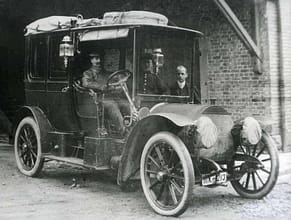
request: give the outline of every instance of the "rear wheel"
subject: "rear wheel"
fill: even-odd
[[[180,138],[169,132],[159,132],[151,137],[147,142],[143,150],[141,158],[140,171],[142,186],[145,196],[151,207],[159,214],[167,216],[179,216],[187,209],[189,200],[192,194],[194,182],[194,171],[192,161],[189,153],[186,147]]]
[[[41,155],[41,150],[40,133],[38,125],[32,117],[26,117],[20,122],[17,128],[15,135],[14,145],[15,155],[17,165],[20,172],[28,176],[37,176],[40,172],[43,166],[44,161]]]
[[[248,158],[256,160],[248,161],[239,161],[234,159],[232,163],[230,168],[230,172],[234,174],[239,174],[240,178],[230,182],[236,191],[236,192],[242,196],[247,198],[256,199],[260,199],[267,195],[271,191],[275,184],[277,180],[279,172],[279,161],[278,154],[275,143],[269,135],[264,131],[262,137],[258,144],[254,145],[244,146],[240,146],[238,149],[238,154],[251,156]]]

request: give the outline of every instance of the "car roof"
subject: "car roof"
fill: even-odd
[[[25,36],[29,36],[33,35],[54,33],[71,31],[104,30],[117,30],[121,28],[126,28],[131,29],[136,28],[147,27],[167,29],[169,30],[186,32],[194,34],[199,36],[204,35],[199,31],[188,28],[186,28],[175,26],[171,26],[167,24],[163,23],[150,23],[146,21],[141,20],[132,22],[122,23],[113,23],[105,24],[100,21],[101,20],[96,18],[90,19],[85,19],[90,21],[80,25],[75,23],[72,24],[72,21],[76,21],[76,17],[58,16],[52,16],[50,17],[44,18],[37,20],[26,26],[26,31]]]
[[[175,26],[164,25],[152,24],[134,23],[136,24],[115,24],[111,25],[93,26],[79,27],[71,28],[67,28],[54,30],[48,31],[41,31],[27,35],[26,36],[54,33],[71,31],[94,30],[99,30],[106,29],[117,30],[120,28],[127,28],[131,29],[134,28],[149,27],[165,28],[163,29],[173,30],[182,31],[198,35],[199,36],[203,36],[203,33],[199,31],[187,28],[186,28]]]
[[[166,29],[173,30],[183,31],[200,35],[203,35],[202,32],[195,30],[192,29],[175,26],[163,25],[155,24],[139,23],[136,23],[132,24],[116,24],[97,26],[84,27],[74,28],[70,29],[73,30],[81,30],[100,29],[113,29],[111,30],[122,28],[133,28],[150,27],[155,27],[162,28]]]

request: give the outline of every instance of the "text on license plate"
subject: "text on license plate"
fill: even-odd
[[[227,181],[227,173],[225,172],[220,172],[220,173],[213,175],[212,175],[208,177],[203,177],[202,180],[202,184],[203,186],[215,184],[224,183]]]

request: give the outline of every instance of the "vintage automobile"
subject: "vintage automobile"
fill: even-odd
[[[166,16],[144,11],[106,12],[103,18],[83,19],[81,15],[76,17],[54,16],[40,19],[28,25],[25,35],[25,71],[24,80],[25,86],[26,106],[20,109],[15,120],[14,137],[15,155],[18,168],[24,175],[35,177],[42,171],[44,162],[55,160],[98,170],[111,170],[117,172],[117,183],[124,189],[131,185],[133,180],[140,179],[144,194],[148,202],[155,212],[167,216],[179,216],[186,210],[195,185],[211,187],[224,185],[229,181],[238,194],[247,198],[259,199],[267,195],[275,185],[278,176],[279,164],[276,146],[267,131],[269,125],[250,116],[234,122],[229,114],[223,107],[205,104],[200,104],[199,38],[203,34],[198,31],[169,25]],[[189,93],[182,96],[166,92],[154,92],[146,90],[147,82],[143,69],[144,55],[150,55],[153,65],[153,73],[168,87],[176,81],[176,67],[180,65],[187,66]],[[102,71],[110,74],[107,80],[107,86],[115,87],[117,91],[87,89],[82,84],[83,72],[90,67],[88,54],[95,51],[101,55]],[[107,114],[103,104],[104,99],[111,99],[126,102],[130,110],[124,117],[126,132],[121,134],[113,121]]]

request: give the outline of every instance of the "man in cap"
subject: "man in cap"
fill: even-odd
[[[101,62],[100,55],[95,52],[89,54],[91,65],[91,67],[83,73],[82,82],[83,87],[103,92],[107,91],[108,92],[115,90],[119,90],[122,88],[112,87],[107,87],[107,80],[109,76],[101,67]],[[104,107],[104,113],[106,117],[110,118],[117,128],[120,133],[124,134],[126,130],[123,121],[123,114],[128,115],[130,111],[128,104],[126,104],[118,98],[117,99],[111,96],[104,98],[102,103]]]
[[[90,89],[103,91],[104,90],[106,86],[106,82],[107,78],[104,74],[101,74],[101,62],[100,55],[97,53],[93,52],[89,54],[91,65],[91,67],[83,73],[82,82],[83,87]]]

